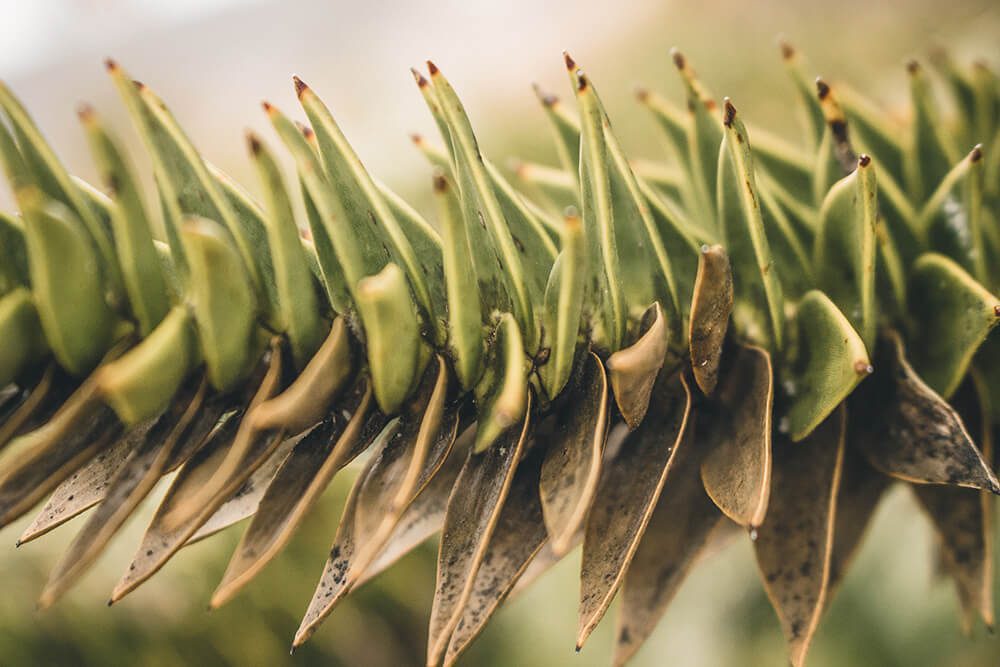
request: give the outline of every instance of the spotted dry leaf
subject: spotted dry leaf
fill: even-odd
[[[548,537],[538,492],[544,449],[536,445],[519,464],[482,562],[476,574],[472,592],[450,639],[443,661],[445,666],[453,665],[462,653],[482,631],[489,620],[503,602]]]
[[[858,412],[858,424],[872,424],[874,428],[861,430],[853,438],[875,468],[896,478],[916,483],[944,484],[989,490],[1000,494],[1000,484],[970,437],[957,412],[943,399],[923,382],[907,362],[902,342],[898,335],[893,334],[880,342],[878,361],[879,369],[869,383],[863,384],[851,402],[852,408]]]
[[[581,570],[581,590],[577,646],[581,647],[607,610],[641,539],[657,501],[669,468],[687,425],[691,398],[686,382],[680,373],[664,374],[657,380],[650,403],[652,408],[639,428],[629,434],[604,469],[585,529]]]
[[[438,557],[437,579],[430,623],[427,657],[428,664],[437,664],[445,652],[450,637],[472,592],[476,575],[486,551],[513,479],[530,426],[530,392],[524,416],[520,423],[509,428],[483,452],[470,454],[456,481],[448,504]]]
[[[699,423],[706,455],[701,465],[701,477],[706,491],[721,511],[738,524],[751,528],[758,526],[763,522],[767,511],[770,489],[771,465],[771,421],[773,397],[773,374],[770,355],[759,347],[734,344],[727,352],[722,384],[715,402],[706,406],[707,412]]]
[[[596,355],[589,351],[571,382],[564,399],[559,404],[554,415],[548,421],[552,429],[538,445],[546,449],[538,490],[552,551],[559,556],[569,550],[572,538],[580,529],[592,504],[601,472],[603,455],[608,429],[608,385],[603,365]]]
[[[617,625],[613,664],[622,665],[632,658],[653,631],[686,576],[708,544],[710,537],[723,518],[703,489],[699,475],[700,443],[694,441],[692,424],[680,443],[668,470],[662,491],[622,584],[621,601]],[[698,416],[693,414],[690,419],[697,422]]]
[[[790,661],[794,667],[804,664],[807,651],[823,610],[828,590],[836,505],[845,447],[845,410],[843,405],[802,441],[794,443],[784,437],[775,438],[770,510],[754,541],[757,560],[766,591],[776,611],[789,646]]]
[[[330,418],[299,441],[285,459],[264,492],[249,527],[243,535],[210,602],[210,608],[216,608],[230,599],[259,572],[282,548],[331,481],[334,475],[365,449],[384,427],[387,420],[375,407],[370,383],[363,378],[338,404]]]
[[[733,279],[728,254],[720,245],[706,246],[701,249],[694,287],[690,314],[689,335],[692,373],[698,386],[704,394],[711,395],[717,383],[724,342],[733,305]]]

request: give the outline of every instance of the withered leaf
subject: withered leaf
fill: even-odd
[[[626,437],[614,457],[605,465],[594,502],[586,524],[583,546],[577,647],[581,647],[605,613],[619,586],[645,530],[659,496],[672,460],[687,426],[691,399],[690,392],[682,375],[663,373],[656,381],[650,403],[652,408],[640,427]]]
[[[994,502],[990,492],[932,485],[913,485],[913,490],[920,504],[930,518],[937,534],[942,569],[955,583],[964,614],[966,631],[970,633],[972,620],[977,612],[988,627],[994,626],[993,581]],[[993,449],[991,418],[980,401],[979,388],[973,380],[967,380],[954,396],[954,402],[966,425],[975,433],[985,460],[992,461]]]
[[[354,587],[363,585],[441,529],[451,491],[473,441],[475,429],[471,427],[459,437],[444,463],[405,511],[382,551],[355,581],[348,581],[347,574],[351,567],[355,548],[354,539],[357,498],[368,468],[374,465],[377,455],[372,457],[354,485],[346,503],[329,556],[319,583],[293,641],[293,650],[307,640],[340,600]]]
[[[909,365],[901,339],[894,333],[879,342],[878,370],[867,385],[862,385],[851,402],[852,407],[858,414],[858,423],[873,426],[860,431],[852,438],[875,468],[888,475],[915,483],[944,484],[990,490],[1000,494],[1000,484],[971,439],[957,412],[943,399],[925,384]]]
[[[572,538],[579,530],[593,501],[602,467],[602,460],[608,429],[608,390],[606,374],[600,360],[593,352],[588,352],[549,421],[553,427],[551,435],[546,434],[548,441],[539,443],[546,451],[538,489],[540,494],[544,519],[551,541],[551,548],[556,555],[563,555],[568,551]]]
[[[734,344],[728,350],[722,381],[717,398],[699,423],[704,435],[707,453],[701,465],[701,477],[706,491],[719,509],[738,524],[751,528],[758,526],[763,522],[767,511],[770,490],[773,377],[770,354],[761,348]]]
[[[0,409],[0,450],[8,444],[12,438],[39,427],[48,420],[65,399],[73,385],[57,367],[55,363],[51,363],[42,373],[37,382],[31,387],[19,388],[6,399]]]
[[[84,525],[52,572],[38,602],[39,609],[47,608],[72,586],[94,562],[110,540],[159,480],[177,443],[184,435],[200,410],[208,388],[207,380],[193,378],[172,402],[165,413],[152,420],[152,425],[139,427],[144,435],[133,448],[108,484],[105,498]]]
[[[730,316],[733,306],[733,279],[728,255],[720,245],[706,246],[701,247],[690,313],[689,335],[692,372],[698,386],[704,394],[711,395],[718,381],[719,367]]]
[[[693,423],[688,428],[669,467],[663,488],[622,584],[621,603],[617,624],[613,665],[623,665],[636,653],[653,631],[687,574],[707,545],[710,537],[723,518],[703,489],[699,474],[701,454],[693,436]],[[688,418],[695,421],[701,417],[693,414]]]
[[[653,386],[667,355],[668,331],[659,303],[655,303],[646,310],[640,322],[639,333],[634,343],[611,354],[607,361],[607,370],[616,403],[626,423],[633,429],[641,423],[647,411]]]
[[[371,384],[363,377],[339,405],[330,418],[297,443],[280,467],[261,498],[255,514],[234,553],[220,583],[212,597],[209,607],[216,608],[229,600],[261,570],[283,547],[337,472],[364,450],[384,427],[387,420],[374,406]]]
[[[485,451],[479,453],[471,452],[456,481],[448,503],[438,556],[437,579],[429,629],[427,664],[437,664],[441,660],[451,635],[472,592],[476,574],[484,556],[512,482],[530,427],[531,395],[529,391],[525,415],[520,425],[508,429]]]
[[[544,448],[536,445],[519,465],[482,562],[476,574],[472,592],[450,639],[443,661],[446,667],[454,664],[461,654],[483,630],[489,620],[511,591],[521,575],[548,538],[538,491]]]
[[[828,590],[837,497],[844,456],[846,423],[845,410],[842,405],[801,442],[794,443],[783,436],[775,439],[770,510],[754,541],[757,560],[765,589],[776,611],[789,646],[790,661],[794,667],[804,664],[806,653],[823,611]]]

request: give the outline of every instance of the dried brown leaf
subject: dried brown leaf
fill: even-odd
[[[705,395],[711,395],[718,381],[719,367],[730,316],[733,306],[733,279],[728,255],[720,245],[706,246],[701,247],[690,312],[689,341],[693,376],[698,386]]]
[[[664,363],[667,354],[668,332],[666,323],[658,303],[654,303],[645,312],[640,323],[639,334],[634,343],[611,354],[607,361],[607,370],[616,403],[623,417],[630,428],[635,429],[642,422],[649,405],[650,395],[657,376]]]

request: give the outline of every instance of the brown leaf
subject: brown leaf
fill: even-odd
[[[874,428],[860,430],[853,439],[875,468],[896,478],[916,483],[945,484],[1000,492],[1000,484],[971,439],[960,417],[951,406],[920,379],[907,362],[902,342],[898,335],[893,334],[881,342],[877,358],[878,370],[866,386],[862,385],[851,402],[852,408],[858,412],[858,424],[872,424]]]
[[[217,608],[230,599],[272,560],[288,541],[298,526],[326,488],[334,475],[366,448],[388,422],[373,403],[371,386],[367,379],[361,379],[336,408],[331,416],[298,442],[284,461],[263,494],[251,523],[242,537],[210,602],[210,608]]]
[[[471,427],[459,437],[443,465],[405,511],[381,553],[361,574],[356,582],[348,582],[346,575],[350,568],[354,552],[355,514],[358,494],[369,467],[373,466],[377,456],[373,456],[355,484],[345,506],[333,545],[322,576],[293,642],[293,650],[307,640],[340,600],[351,590],[366,583],[440,530],[443,524],[449,496],[473,441],[475,429]]]
[[[520,425],[509,428],[486,450],[479,453],[471,452],[456,481],[448,503],[438,557],[437,580],[430,622],[427,657],[427,665],[439,664],[451,635],[472,592],[476,575],[499,517],[500,511],[507,496],[530,427],[531,395],[529,391],[525,415]]]
[[[50,418],[70,393],[73,384],[53,362],[48,365],[34,385],[26,388],[18,388],[8,396],[0,409],[0,451],[6,446],[12,438],[40,427]]]
[[[603,453],[608,431],[608,387],[604,369],[599,358],[592,352],[588,352],[554,414],[547,422],[553,426],[551,435],[546,434],[547,443],[539,445],[547,449],[541,471],[539,491],[546,526],[551,540],[550,545],[555,555],[563,555],[569,550],[573,536],[581,529],[593,501],[601,471]]]
[[[750,528],[758,527],[764,520],[768,505],[771,471],[771,421],[773,397],[773,376],[770,355],[762,348],[734,344],[727,352],[727,362],[717,400],[699,422],[704,434],[707,453],[701,465],[701,476],[705,490],[720,510],[738,524]]]
[[[616,403],[623,417],[630,428],[635,429],[642,422],[649,405],[650,395],[658,373],[664,363],[667,353],[667,327],[658,302],[647,309],[642,318],[639,329],[639,335],[634,343],[610,355],[607,361],[607,369]]]
[[[538,492],[544,449],[538,445],[530,451],[519,465],[488,547],[476,574],[472,592],[450,639],[444,658],[445,667],[453,665],[460,655],[482,631],[491,617],[507,597],[520,577],[547,539],[547,533]]]
[[[994,531],[993,498],[989,492],[932,485],[914,485],[913,490],[920,504],[931,519],[937,533],[942,569],[955,583],[964,614],[964,624],[967,633],[971,632],[972,619],[977,612],[988,628],[995,624],[993,594],[993,535]],[[972,381],[967,381],[960,388],[953,400],[964,421],[975,434],[986,460],[992,460],[993,454],[992,427],[988,409],[984,410],[979,387],[974,387]]]
[[[47,608],[72,586],[93,563],[113,536],[160,479],[177,443],[188,430],[201,408],[208,389],[207,379],[201,378],[188,382],[164,413],[152,421],[153,425],[138,428],[143,434],[108,484],[107,496],[83,526],[60,561],[53,570],[38,602],[39,609]]]
[[[806,653],[823,611],[828,590],[836,505],[845,447],[845,408],[841,406],[806,438],[795,444],[785,437],[777,437],[774,444],[774,461],[770,510],[754,541],[757,560],[766,591],[777,613],[789,646],[790,660],[794,667],[804,664]]]
[[[687,426],[691,396],[682,374],[664,374],[657,379],[650,402],[652,409],[639,427],[628,435],[610,461],[605,465],[594,502],[587,521],[584,538],[581,571],[581,590],[577,647],[581,647],[607,610],[641,539],[659,496],[672,460]]]
[[[652,633],[685,577],[707,545],[710,537],[723,518],[704,490],[699,475],[700,451],[693,435],[695,423],[688,427],[669,466],[664,485],[643,537],[640,542],[622,583],[621,602],[617,625],[613,665],[623,665],[633,656]],[[691,419],[697,421],[700,417],[692,413]]]
[[[874,469],[857,449],[849,443],[845,445],[844,461],[837,501],[827,598],[825,603],[829,606],[860,545],[880,501],[893,480]],[[848,420],[854,419],[849,411]]]
[[[715,388],[719,374],[719,367],[730,316],[733,306],[733,279],[728,255],[720,245],[702,246],[694,288],[690,316],[689,335],[692,370],[697,385],[705,395],[711,395]]]
[[[252,418],[255,409],[281,392],[286,386],[286,367],[289,363],[287,350],[278,337],[273,337],[266,363],[267,370],[242,418],[235,438],[210,477],[203,480],[199,487],[189,489],[183,496],[179,496],[163,516],[163,527],[171,531],[185,524],[189,524],[204,513],[204,508],[212,505],[218,507],[236,492],[261,464],[265,462],[285,438],[287,432],[282,428],[259,428]]]
[[[404,408],[397,428],[361,481],[354,530],[354,539],[359,548],[347,576],[349,581],[355,580],[380,553],[407,507],[433,477],[450,453],[459,429],[459,405],[450,396],[451,377],[445,359],[438,355],[437,363],[428,365],[416,394]]]

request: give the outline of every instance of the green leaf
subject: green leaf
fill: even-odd
[[[735,298],[734,323],[737,331],[748,339],[770,350],[781,350],[783,343],[783,297],[781,287],[771,254],[761,212],[753,161],[747,131],[731,102],[725,98],[725,132],[718,155],[718,181],[717,206],[726,249],[730,256],[734,276]]]
[[[628,313],[625,304],[617,243],[607,148],[603,114],[588,79],[567,54],[566,65],[575,87],[583,121],[580,168],[582,216],[585,237],[587,244],[585,318],[592,320],[594,343],[610,353],[622,347]]]
[[[905,135],[905,129],[897,124],[883,111],[870,101],[848,86],[842,84],[838,89],[838,98],[843,108],[852,133],[852,138],[858,149],[872,156],[880,166],[880,174],[890,173],[894,180],[902,180],[904,176],[905,145],[899,139]]]
[[[990,281],[987,268],[987,260],[982,230],[983,218],[984,161],[981,145],[977,146],[948,173],[921,210],[917,226],[923,231],[930,247],[952,259],[984,285],[988,285]]]
[[[476,266],[493,267],[489,253],[490,247],[476,242],[472,235],[481,229],[475,225],[467,226],[463,217],[458,194],[453,186],[444,175],[437,175],[434,190],[438,203],[439,219],[443,240],[443,264],[448,301],[448,339],[456,374],[462,387],[467,390],[475,386],[482,373],[484,352],[483,339],[484,312],[483,308],[489,284],[483,285]]]
[[[267,213],[264,218],[274,271],[274,276],[277,293],[277,324],[288,339],[295,367],[301,370],[319,347],[325,335],[325,328],[320,315],[317,294],[301,242],[290,199],[278,166],[271,153],[254,134],[248,134],[248,140],[251,154],[263,186]]]
[[[716,103],[704,88],[686,59],[677,49],[671,49],[671,57],[680,74],[686,93],[689,118],[687,125],[687,143],[688,161],[694,198],[699,207],[689,212],[699,226],[711,229],[715,227],[717,203],[713,196],[717,189],[718,147],[723,135],[719,122],[719,117]]]
[[[800,120],[804,131],[806,146],[812,153],[819,147],[825,127],[824,116],[814,95],[814,78],[807,73],[805,60],[794,46],[782,40],[780,46],[784,63],[795,89]]]
[[[469,119],[459,98],[449,82],[433,63],[428,63],[434,92],[451,140],[453,163],[467,225],[484,223],[502,264],[500,272],[511,300],[514,315],[525,336],[525,347],[533,352],[538,348],[540,324],[534,312],[535,305],[542,303],[546,272],[537,280],[533,280],[517,247],[482,156]],[[495,307],[502,308],[504,304],[495,304]]]
[[[88,107],[84,107],[79,114],[103,183],[113,196],[109,211],[115,249],[121,269],[123,283],[132,313],[136,318],[140,335],[144,336],[150,333],[166,314],[170,306],[166,283],[153,243],[152,231],[143,202],[140,185],[117,143],[106,131],[94,112]]]
[[[875,295],[876,259],[877,193],[875,170],[870,158],[862,154],[854,171],[836,183],[827,194],[820,212],[820,225],[817,232],[814,249],[814,264],[817,274],[817,284],[847,317],[869,350],[873,349],[877,326]]]
[[[305,180],[300,171],[298,175],[299,189],[303,199],[316,265],[316,272],[333,310],[338,313],[347,314],[352,310],[351,299],[340,264],[319,212],[309,192]]]
[[[388,256],[381,266],[370,266],[369,274],[382,269],[389,260],[396,263],[403,271],[413,291],[418,307],[428,324],[434,320],[429,290],[415,252],[392,211],[386,204],[371,177],[339,128],[329,110],[318,97],[306,84],[296,77],[295,82],[298,98],[313,127],[326,173],[340,200],[344,218],[340,226],[348,225],[357,230],[359,238],[376,238],[388,247]],[[367,225],[371,230],[360,231]]]
[[[218,223],[204,218],[187,217],[180,230],[189,266],[191,279],[187,297],[196,321],[201,352],[205,360],[208,378],[213,387],[221,392],[230,390],[249,373],[255,362],[256,298],[242,259],[225,228]]]
[[[820,206],[830,188],[844,175],[853,171],[857,160],[849,135],[847,121],[839,102],[828,84],[818,77],[816,83],[817,95],[826,123],[816,158],[816,164],[814,170],[813,191],[816,204]]]
[[[16,289],[20,286],[26,286],[30,284],[27,251],[23,223],[20,219],[0,213],[0,257],[4,258],[0,266],[0,296]]]
[[[367,354],[375,397],[382,411],[388,415],[395,414],[418,381],[422,356],[420,326],[404,273],[397,265],[390,263],[379,273],[361,280],[356,287],[356,302],[365,326]]]
[[[37,189],[19,193],[24,216],[32,289],[39,318],[47,341],[60,365],[73,375],[84,375],[95,367],[111,344],[115,317],[105,299],[101,278],[100,259],[82,223],[69,208],[59,202],[46,199]]]
[[[6,387],[19,378],[21,374],[39,360],[47,350],[44,336],[35,306],[31,294],[26,288],[19,287],[0,297],[0,340],[4,341],[0,349],[0,387]]]
[[[486,370],[475,391],[478,408],[478,426],[473,450],[477,453],[485,451],[505,433],[524,419],[529,401],[526,356],[522,338],[514,317],[509,313],[501,313],[499,318],[486,362]]]
[[[561,251],[553,267],[546,291],[543,323],[544,333],[544,342],[550,351],[547,363],[540,368],[539,373],[547,396],[552,399],[559,395],[570,378],[577,349],[587,270],[587,254],[586,241],[580,219],[574,215],[568,215],[563,225]]]
[[[812,156],[803,152],[783,139],[762,129],[754,128],[754,154],[757,159],[758,168],[769,175],[772,181],[781,186],[790,197],[803,206],[814,206],[813,189],[815,166]]]
[[[579,186],[576,180],[579,170],[581,132],[580,121],[571,111],[566,109],[557,96],[545,92],[536,84],[534,90],[545,111],[546,116],[550,123],[559,162],[565,173],[569,174],[575,192]]]
[[[175,306],[153,331],[134,347],[117,359],[100,367],[95,376],[98,392],[124,423],[131,425],[156,416],[166,409],[189,373],[199,362],[198,344],[193,319],[184,306]]]
[[[24,185],[31,184],[50,198],[60,202],[69,208],[81,222],[100,260],[98,268],[100,278],[106,281],[113,300],[117,300],[121,287],[121,277],[111,241],[110,231],[90,207],[85,198],[20,102],[4,83],[0,81],[0,104],[9,119],[23,159],[20,165],[8,164],[8,172],[20,168],[24,170],[19,178],[10,180],[15,192]],[[4,147],[2,151],[6,161],[11,147]],[[9,136],[0,140],[5,143]],[[1,134],[7,134],[5,129]]]
[[[789,433],[792,441],[799,441],[806,437],[831,414],[834,410],[872,370],[870,358],[864,342],[844,315],[824,293],[813,289],[804,296],[798,307],[793,321],[796,349],[786,369],[787,374],[788,410],[781,430]]]
[[[909,293],[920,297],[911,299],[910,306],[913,322],[908,340],[911,360],[914,368],[929,386],[946,399],[954,393],[965,374],[974,355],[993,328],[1000,320],[1000,298],[993,295],[957,264],[943,255],[928,253],[919,258],[912,269],[909,286]]]
[[[775,258],[775,264],[786,298],[793,299],[800,297],[814,282],[813,267],[804,243],[805,239],[797,232],[793,219],[772,192],[774,180],[763,177],[758,183],[758,192],[762,206],[765,230]],[[814,233],[809,236],[815,239]]]
[[[913,115],[910,138],[904,166],[906,186],[911,199],[919,205],[925,202],[947,173],[950,167],[959,160],[952,141],[945,136],[946,126],[937,115],[937,108],[932,98],[929,81],[921,66],[915,60],[906,65],[910,76],[910,92]]]

